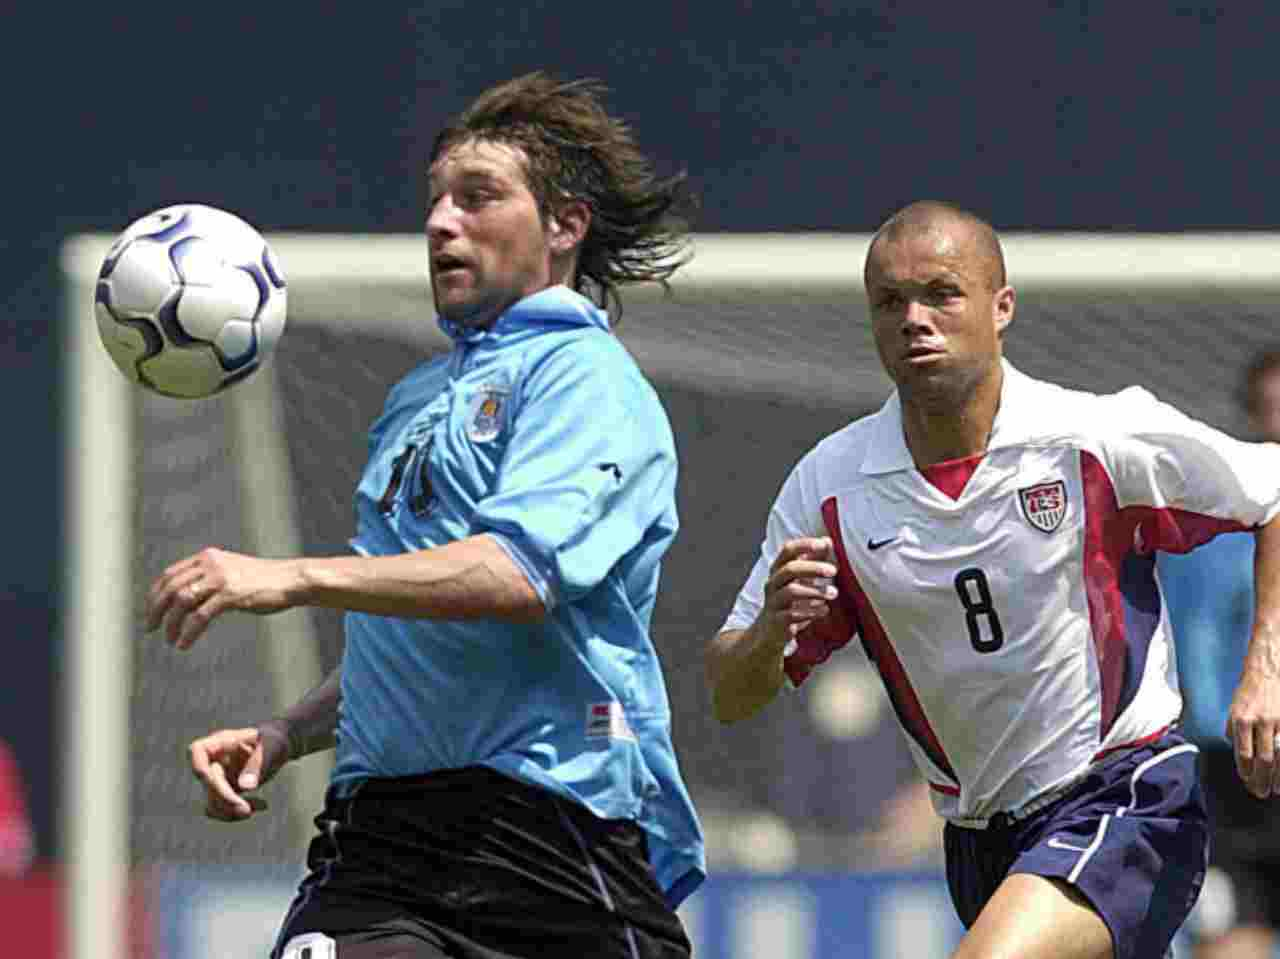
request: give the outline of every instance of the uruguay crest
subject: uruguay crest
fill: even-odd
[[[1018,494],[1021,508],[1024,516],[1031,525],[1045,533],[1052,533],[1059,527],[1066,513],[1067,501],[1065,481],[1057,480],[1021,489]]]
[[[485,442],[494,439],[501,431],[503,414],[508,394],[506,389],[487,385],[472,399],[467,424],[468,435],[475,442]]]

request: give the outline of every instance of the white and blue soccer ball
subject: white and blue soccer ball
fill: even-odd
[[[101,340],[116,365],[130,380],[166,396],[189,398],[208,397],[246,379],[266,361],[285,329],[287,297],[285,279],[271,249],[256,229],[234,214],[208,206],[191,204],[166,207],[140,218],[125,229],[110,247],[97,278],[95,313]]]

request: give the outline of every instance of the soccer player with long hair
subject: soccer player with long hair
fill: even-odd
[[[626,283],[666,280],[685,260],[688,193],[684,177],[659,178],[624,124],[604,111],[597,84],[531,74],[490,89],[436,137],[429,161],[426,236],[434,303],[453,350],[421,364],[392,388],[369,437],[370,456],[356,492],[355,556],[267,560],[208,548],[169,567],[148,593],[147,622],[177,648],[188,648],[227,610],[267,613],[304,605],[345,609],[345,653],[336,674],[284,714],[247,729],[219,730],[191,744],[191,765],[206,789],[209,816],[245,820],[262,804],[250,793],[290,760],[336,744],[335,766],[303,882],[279,934],[276,959],[584,956],[681,957],[691,950],[674,908],[699,884],[706,870],[701,833],[670,739],[670,711],[658,658],[648,633],[663,556],[676,533],[676,454],[670,425],[655,392],[613,333],[607,309]]]

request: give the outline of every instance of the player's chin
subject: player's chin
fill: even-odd
[[[934,358],[927,361],[904,358],[894,366],[893,378],[898,385],[918,388],[942,386],[950,379],[948,365]]]
[[[435,296],[435,306],[437,314],[444,319],[456,325],[465,327],[468,323],[468,319],[477,309],[477,297],[458,291],[437,289]]]

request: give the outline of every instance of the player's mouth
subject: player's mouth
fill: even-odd
[[[923,345],[916,345],[907,349],[903,355],[903,360],[910,364],[925,363],[938,359],[946,355],[941,348]]]
[[[438,279],[452,275],[456,275],[468,269],[469,265],[466,261],[459,257],[448,254],[438,254],[432,258],[431,262],[433,275]]]

